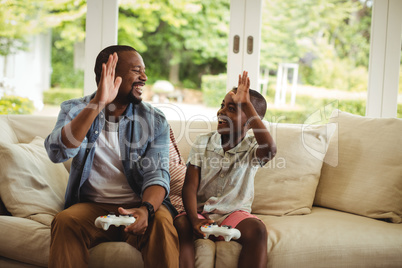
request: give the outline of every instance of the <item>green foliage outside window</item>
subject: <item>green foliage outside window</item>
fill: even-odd
[[[49,90],[42,93],[44,98],[43,101],[45,104],[54,105],[60,105],[63,101],[75,98],[78,98],[83,97],[83,90],[74,88],[72,89],[68,89],[62,88],[64,89],[57,88],[53,88]]]
[[[32,101],[27,98],[25,98],[17,96],[6,95],[0,98],[0,114],[32,114],[34,110],[34,106]]]
[[[205,75],[202,77],[202,81],[201,88],[203,95],[203,101],[206,106],[213,107],[220,107],[221,104],[226,94],[226,87],[227,75],[225,74],[221,74],[219,75]]]

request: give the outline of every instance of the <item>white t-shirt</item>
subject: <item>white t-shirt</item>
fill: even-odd
[[[83,185],[81,194],[83,195],[86,200],[100,203],[119,204],[128,204],[140,202],[140,198],[136,195],[129,185],[123,169],[118,138],[118,123],[110,122],[106,120],[104,129],[102,131],[95,144],[96,148],[93,164],[93,166],[88,179]]]

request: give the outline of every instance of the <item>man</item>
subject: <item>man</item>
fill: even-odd
[[[146,267],[178,267],[178,242],[177,233],[173,225],[173,217],[176,212],[168,198],[170,178],[169,173],[169,127],[163,113],[142,101],[142,93],[147,77],[145,73],[145,65],[141,56],[136,50],[128,46],[110,46],[101,51],[96,59],[95,70],[98,89],[94,94],[62,103],[56,126],[44,143],[52,162],[61,162],[73,158],[66,194],[65,210],[56,215],[52,223],[49,267],[88,267],[89,254],[88,249],[104,241],[125,241],[140,250]],[[94,222],[96,218],[111,212],[123,215],[132,214],[137,220],[125,228],[110,227],[106,232],[94,226]]]

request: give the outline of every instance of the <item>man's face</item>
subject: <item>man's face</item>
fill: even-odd
[[[139,104],[142,100],[142,91],[146,81],[147,81],[147,77],[145,73],[145,65],[141,55],[134,51],[123,51],[118,53],[118,62],[116,68],[116,77],[119,76],[122,78],[122,82],[120,86],[118,94],[116,99],[123,103],[130,103]]]

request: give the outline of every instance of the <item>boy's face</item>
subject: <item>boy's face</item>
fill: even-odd
[[[231,95],[228,92],[222,102],[221,107],[217,112],[218,120],[217,132],[222,135],[227,135],[231,134],[231,135],[240,133],[242,136],[247,130],[246,125],[247,119],[246,115],[242,110],[240,106],[234,103]]]
[[[123,51],[119,53],[118,62],[116,68],[116,76],[121,76],[122,80],[119,90],[118,97],[123,99],[126,101],[134,103],[140,103],[142,100],[142,91],[146,81],[147,81],[147,77],[145,73],[145,65],[141,55],[134,51]]]

